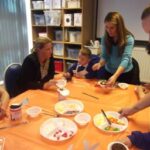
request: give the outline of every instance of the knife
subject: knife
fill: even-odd
[[[109,125],[111,126],[111,122],[108,118],[106,114],[102,108],[101,111],[103,115],[106,119]]]

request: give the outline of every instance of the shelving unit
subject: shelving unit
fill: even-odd
[[[75,61],[77,61],[77,57],[71,57],[70,58],[68,50],[73,51],[73,49],[76,54],[74,55],[77,56],[77,50],[83,49],[86,44],[92,39],[94,39],[94,14],[94,5],[96,0],[80,0],[80,8],[69,8],[53,9],[50,10],[59,10],[61,13],[61,22],[60,26],[52,26],[44,24],[35,24],[35,20],[34,15],[44,15],[44,11],[48,11],[51,9],[33,9],[33,5],[32,2],[38,0],[31,0],[31,8],[32,24],[33,40],[35,40],[39,35],[39,33],[45,33],[48,37],[52,39],[53,43],[54,53],[54,57],[57,62],[60,61],[62,62],[62,69],[55,71],[65,71],[67,70],[67,66]],[[73,14],[75,13],[81,13],[82,15],[82,26],[72,26],[74,25],[69,26],[65,26],[64,23],[64,18],[65,14]],[[71,34],[70,32],[76,32],[78,31],[80,35],[80,40],[78,41],[73,42],[67,38],[67,40],[66,41],[66,37],[68,37],[68,32]],[[56,40],[55,35],[57,31],[62,33],[62,37],[60,40]],[[62,52],[61,55],[57,55],[56,56],[55,51],[57,47],[61,47]],[[44,2],[44,0],[39,0],[42,1]],[[59,51],[60,50],[56,51],[59,52]]]

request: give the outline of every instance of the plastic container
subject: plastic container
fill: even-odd
[[[34,15],[34,19],[35,25],[45,25],[45,19],[44,15],[40,14],[34,14],[33,17]]]
[[[67,48],[67,55],[70,59],[71,58],[77,59],[79,54],[79,49]]]
[[[80,43],[81,41],[81,32],[79,31],[69,31],[69,42],[71,42],[76,43],[74,42]]]
[[[62,30],[55,30],[54,32],[55,36],[55,40],[58,41],[62,41],[63,40],[63,36],[62,32],[63,34]]]
[[[54,65],[55,63],[55,71],[62,72],[63,70],[63,62],[59,60],[55,60]]]
[[[35,106],[31,107],[26,110],[26,112],[29,116],[33,118],[38,116],[41,112],[42,111],[41,107]]]
[[[34,9],[43,9],[44,7],[44,2],[42,1],[32,1],[33,10]]]
[[[82,113],[77,114],[74,118],[75,121],[78,125],[83,126],[87,125],[90,121],[91,120],[91,116],[87,113],[84,112]]]
[[[13,121],[20,120],[22,117],[22,112],[21,105],[16,103],[17,104],[14,104],[10,105],[10,119]]]
[[[127,146],[124,144],[118,141],[114,142],[112,142],[108,145],[107,150],[112,150],[112,146],[115,144],[118,144],[122,146],[122,148],[123,146],[125,150],[129,150]]]

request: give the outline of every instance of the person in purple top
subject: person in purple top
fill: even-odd
[[[133,145],[143,150],[150,150],[150,132],[144,133],[143,133],[139,131],[133,131],[132,133],[125,138],[120,140],[122,142],[128,146],[129,147],[131,147]],[[126,116],[126,117],[135,113],[145,108],[150,106],[150,93],[146,93],[144,97],[142,97],[140,101],[138,103],[131,107],[127,108],[125,108],[120,111],[121,115],[120,117]],[[149,34],[149,38],[150,36],[150,5],[146,8],[145,8],[141,16],[142,21],[142,25],[145,32]],[[148,52],[149,55],[150,53],[150,37],[149,40],[148,44],[146,48]],[[150,88],[150,83],[149,86]]]

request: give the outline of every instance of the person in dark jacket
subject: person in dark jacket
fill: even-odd
[[[96,71],[94,71],[92,70],[92,66],[96,63],[98,63],[100,58],[98,56],[94,55],[92,55],[90,50],[88,49],[83,49],[81,50],[80,51],[78,57],[78,62],[74,63],[68,70],[66,74],[65,72],[64,76],[67,78],[74,76],[78,78],[84,78],[91,79],[96,77]]]
[[[56,84],[56,82],[57,81],[53,80],[55,72],[53,55],[52,54],[52,42],[49,38],[45,37],[39,37],[35,42],[32,50],[33,52],[24,59],[22,66],[21,75],[19,81],[19,85],[21,92],[25,91],[29,89],[49,89],[50,86]]]
[[[143,150],[149,150],[150,148],[150,132],[143,133],[139,131],[133,131],[132,133],[125,138],[120,140],[122,142],[128,146],[131,147],[133,145]],[[143,96],[142,97],[139,102],[131,107],[127,108],[124,108],[120,111],[121,115],[120,117],[126,116],[126,117],[146,108],[150,106],[150,94],[149,92]],[[150,5],[146,8],[145,8],[143,12],[141,18],[142,20],[142,24],[145,31],[146,32],[150,35]],[[149,40],[147,48],[148,54],[150,54],[150,42]],[[146,86],[149,88],[150,86],[150,84]]]

